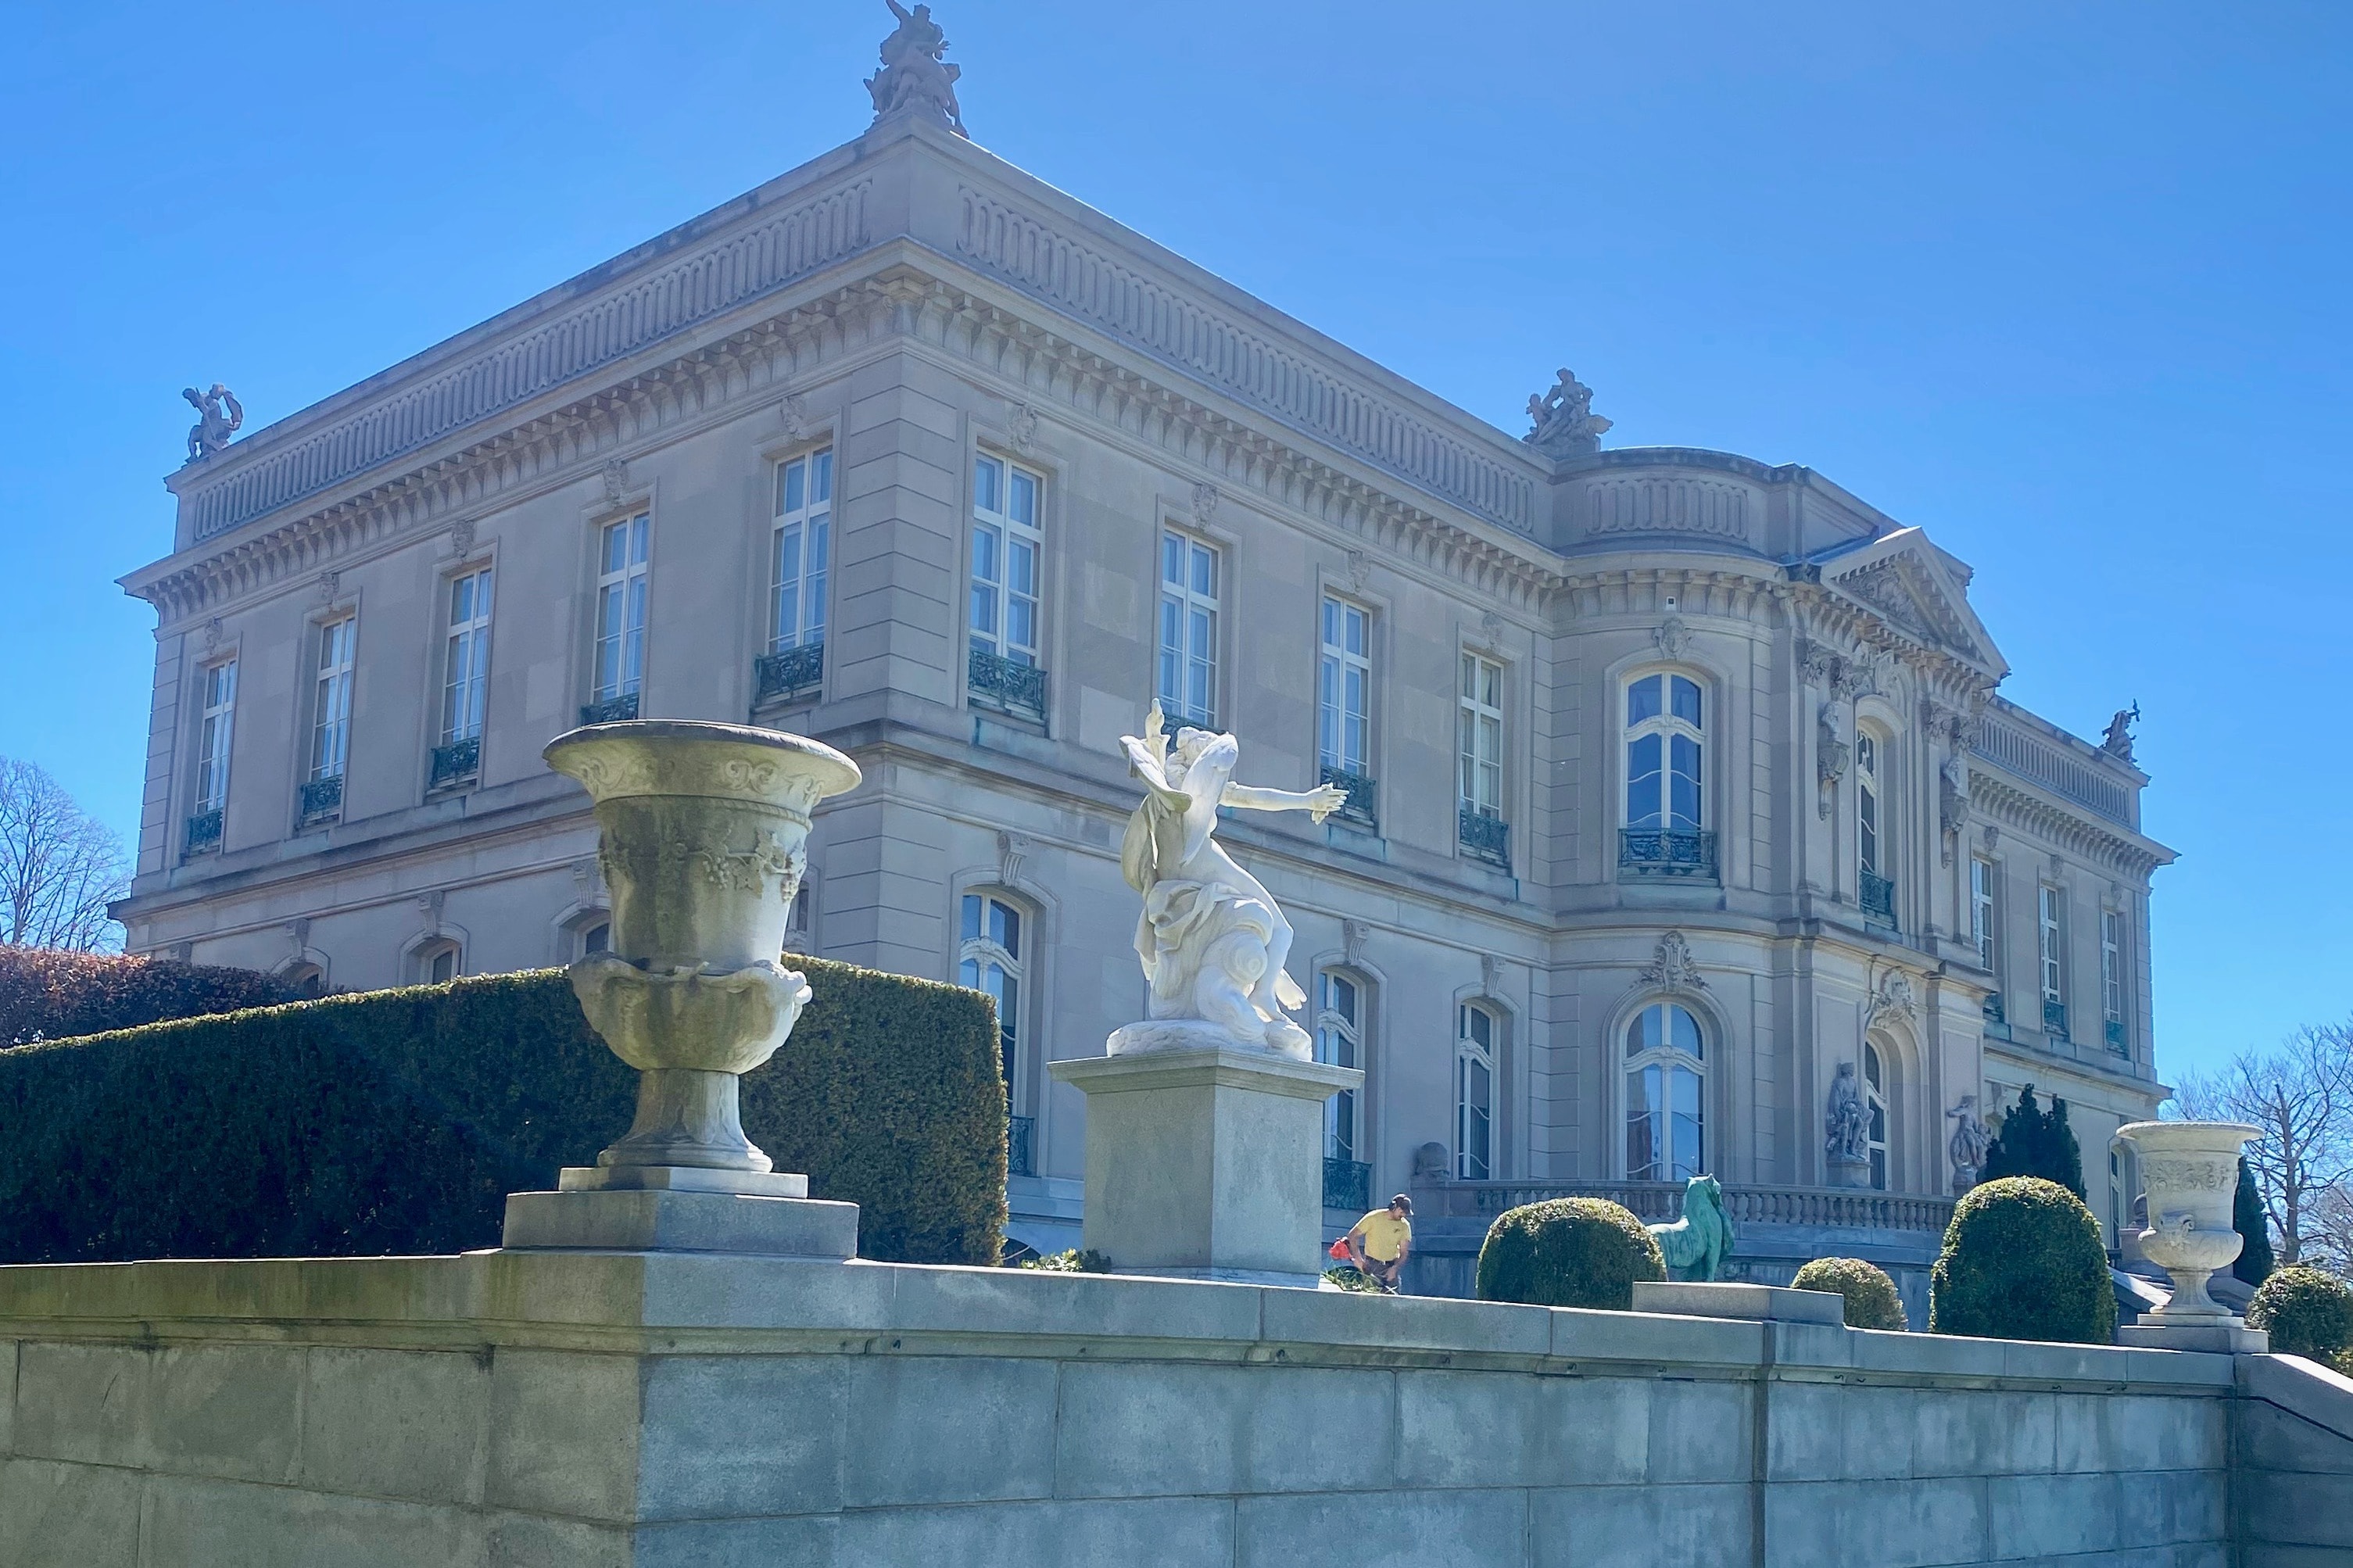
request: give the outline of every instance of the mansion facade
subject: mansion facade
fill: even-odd
[[[607,934],[588,798],[540,750],[577,723],[629,716],[746,721],[817,736],[857,758],[865,782],[818,812],[794,950],[989,989],[998,998],[1013,1137],[1013,1234],[1041,1249],[1077,1242],[1084,1102],[1044,1070],[1145,1014],[1120,837],[1142,793],[1119,752],[1156,697],[1170,721],[1235,732],[1244,784],[1348,792],[1336,816],[1234,816],[1219,836],[1286,908],[1318,1053],[1366,1072],[1327,1120],[1327,1215],[1335,1229],[1396,1189],[1418,1194],[1420,1289],[1467,1292],[1469,1259],[1492,1214],[1531,1194],[1600,1192],[1663,1219],[1688,1174],[1722,1178],[1751,1278],[1779,1279],[1819,1249],[1879,1258],[1918,1294],[1954,1192],[1950,1113],[2036,1088],[2069,1100],[2096,1213],[2114,1228],[2134,1187],[2108,1137],[2163,1098],[2151,1055],[2147,892],[2168,851],[2143,835],[2128,740],[2092,744],[1999,696],[2007,665],[1968,603],[1968,566],[1815,472],[1705,449],[1601,447],[1588,393],[1564,373],[1524,439],[1465,414],[910,110],[748,195],[177,472],[174,551],[124,582],[160,616],[138,876],[119,909],[132,951],[270,969],[317,987],[365,988],[572,962]],[[1842,1063],[1868,1101],[1867,1162],[1830,1162],[1825,1108]]]

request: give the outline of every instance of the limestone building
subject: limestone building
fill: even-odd
[[[605,934],[586,797],[540,762],[544,742],[584,720],[636,714],[754,721],[818,735],[858,757],[866,783],[820,816],[795,932],[806,952],[985,986],[999,995],[1013,1115],[1015,1233],[1041,1247],[1076,1239],[1082,1107],[1043,1071],[1144,1010],[1119,837],[1140,793],[1117,752],[1155,692],[1171,718],[1238,733],[1246,783],[1348,789],[1340,816],[1240,816],[1219,831],[1291,911],[1318,1049],[1368,1074],[1328,1125],[1331,1220],[1408,1186],[1420,1195],[1423,1289],[1461,1289],[1486,1215],[1531,1192],[1612,1192],[1657,1217],[1695,1170],[1724,1179],[1752,1274],[1777,1279],[1820,1248],[1883,1258],[1917,1291],[1953,1192],[1952,1110],[2006,1102],[2028,1081],[2069,1100],[2095,1210],[2113,1226],[2132,1194],[2108,1134],[2153,1110],[2147,897],[2168,851],[2144,836],[2127,736],[2094,745],[2000,698],[2005,660],[1969,605],[1968,565],[1808,468],[1687,447],[1603,447],[1588,392],[1564,373],[1523,437],[1482,422],[985,152],[917,93],[850,143],[357,385],[241,439],[208,438],[169,482],[179,505],[172,553],[124,580],[160,616],[138,879],[120,910],[132,950],[279,970],[326,987],[368,987],[571,961]],[[1845,1063],[1862,1117],[1836,1163],[1825,1130]]]

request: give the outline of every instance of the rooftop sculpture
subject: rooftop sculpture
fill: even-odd
[[[947,42],[943,30],[932,19],[929,5],[916,4],[911,11],[893,0],[885,0],[900,24],[880,47],[882,68],[866,81],[878,120],[905,110],[930,115],[960,135],[969,136],[961,120],[955,84],[960,78],[960,67],[942,60]]]
[[[190,429],[187,440],[187,459],[192,462],[223,450],[243,422],[242,407],[236,397],[223,384],[216,383],[203,394],[194,387],[184,388],[183,397],[199,411],[199,422]]]
[[[1523,441],[1547,456],[1557,458],[1577,456],[1598,450],[1601,435],[1612,427],[1613,421],[1591,413],[1592,389],[1581,384],[1568,369],[1559,369],[1556,385],[1547,393],[1531,395],[1526,408],[1534,426]]]
[[[2130,726],[2141,718],[2137,701],[2129,707],[2116,713],[2107,727],[2102,743],[2102,750],[2129,765],[2135,763],[2134,739]]]

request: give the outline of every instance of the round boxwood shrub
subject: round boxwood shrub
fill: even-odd
[[[2245,1317],[2249,1326],[2269,1331],[2273,1352],[2298,1355],[2334,1366],[2353,1348],[2353,1287],[2309,1266],[2292,1265],[2276,1269],[2255,1291]]]
[[[1883,1270],[1865,1260],[1850,1258],[1816,1258],[1800,1268],[1791,1283],[1794,1289],[1834,1292],[1843,1297],[1845,1323],[1849,1328],[1901,1331],[1908,1330],[1908,1320],[1893,1279]]]
[[[1932,1276],[1930,1331],[1944,1334],[2105,1344],[2113,1341],[2116,1317],[2113,1285],[2098,1225],[2083,1201],[2059,1184],[2036,1177],[2009,1177],[1980,1184],[1957,1203]]]
[[[1574,1197],[1547,1200],[1514,1208],[1496,1217],[1484,1240],[1476,1265],[1474,1295],[1485,1300],[1621,1310],[1631,1310],[1631,1286],[1637,1281],[1662,1281],[1667,1277],[1661,1248],[1639,1218],[1621,1205],[1603,1199]]]

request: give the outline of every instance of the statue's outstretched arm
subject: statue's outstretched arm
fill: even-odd
[[[1219,805],[1239,808],[1268,811],[1307,810],[1318,824],[1346,802],[1347,793],[1335,785],[1323,784],[1304,793],[1229,783],[1220,797]]]

